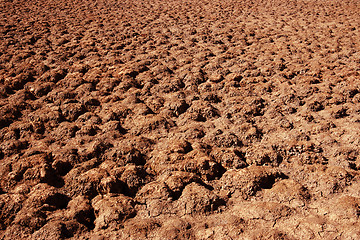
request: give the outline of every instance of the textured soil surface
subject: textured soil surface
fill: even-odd
[[[302,1],[258,0],[86,0],[0,0],[0,239],[231,239],[360,239],[360,2],[356,0],[306,0]]]

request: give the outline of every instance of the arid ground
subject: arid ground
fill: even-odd
[[[360,2],[355,0],[87,0],[0,0],[0,239],[160,239],[360,239]]]

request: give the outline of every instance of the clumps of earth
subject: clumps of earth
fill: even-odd
[[[232,0],[130,0],[48,1],[0,0],[0,239],[242,239],[360,239],[360,31],[359,2],[355,0],[236,1]]]

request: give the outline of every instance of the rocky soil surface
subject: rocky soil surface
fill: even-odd
[[[356,0],[295,0],[291,1],[269,0],[99,0],[0,0],[0,239],[242,239],[360,239],[360,3]]]

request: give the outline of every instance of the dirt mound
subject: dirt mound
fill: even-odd
[[[187,0],[182,1],[136,0],[43,1],[0,0],[0,239],[327,239],[360,239],[360,174],[359,140],[360,130],[360,7],[358,1],[318,0],[281,1]]]

